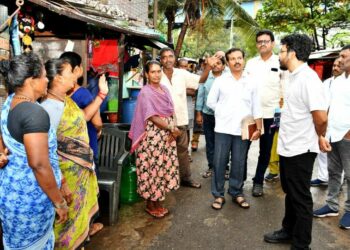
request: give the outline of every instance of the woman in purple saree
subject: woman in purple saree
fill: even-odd
[[[146,200],[146,212],[155,217],[160,218],[169,213],[168,209],[161,206],[160,201],[165,200],[165,193],[179,188],[179,167],[177,155],[175,138],[179,135],[179,131],[174,125],[174,109],[172,100],[169,91],[164,85],[160,84],[161,74],[161,70],[159,62],[155,61],[149,61],[145,66],[145,72],[148,82],[142,89],[138,97],[137,104],[129,135],[132,141],[131,153],[136,150],[137,182],[137,190],[141,197]]]

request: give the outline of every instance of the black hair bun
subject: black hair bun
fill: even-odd
[[[0,63],[0,73],[5,76],[6,76],[8,72],[10,69],[10,64],[9,60],[1,60]]]

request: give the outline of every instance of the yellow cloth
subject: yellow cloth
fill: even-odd
[[[56,242],[55,245],[55,249],[75,249],[84,242],[88,235],[91,219],[98,211],[98,185],[96,175],[93,169],[78,164],[60,155],[59,156],[59,162],[60,168],[73,195],[73,202],[69,205],[68,220],[63,224],[59,224],[55,223],[54,228]],[[86,123],[83,112],[80,109],[71,98],[67,97],[65,101],[65,107],[57,131],[57,135],[72,138],[88,144],[89,140]],[[66,153],[68,153],[69,147]]]
[[[270,161],[268,166],[269,168],[269,172],[272,174],[279,174],[279,156],[277,153],[277,145],[278,135],[278,131],[276,131],[274,135],[273,143],[271,151]]]

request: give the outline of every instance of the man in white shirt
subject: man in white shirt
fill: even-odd
[[[327,153],[323,152],[320,152],[317,157],[318,165],[318,174],[316,179],[312,180],[311,181],[311,186],[327,186],[328,184],[328,174]],[[332,68],[332,77],[331,77],[327,79],[323,82],[328,106],[329,104],[330,100],[330,95],[331,87],[335,79],[343,73],[343,71],[340,66],[339,62],[339,58],[336,58],[334,62]]]
[[[321,151],[327,152],[328,162],[329,181],[328,188],[328,195],[325,206],[313,212],[315,217],[338,216],[339,212],[339,202],[338,198],[341,186],[342,172],[345,171],[345,178],[347,181],[347,198],[345,202],[345,212],[339,223],[340,228],[350,229],[350,114],[350,44],[341,49],[339,60],[340,66],[344,71],[342,75],[336,78],[332,84],[330,97],[329,120],[326,136],[320,138]]]
[[[310,190],[310,183],[315,159],[319,150],[319,136],[324,135],[326,131],[327,123],[327,108],[323,86],[321,81],[317,75],[306,63],[311,52],[312,42],[310,38],[306,35],[298,34],[293,34],[285,37],[280,41],[282,45],[279,54],[281,68],[285,68],[289,70],[290,74],[288,83],[285,88],[284,103],[281,114],[278,142],[277,150],[280,156],[280,175],[282,188],[285,193],[285,214],[282,223],[282,229],[264,235],[264,241],[271,243],[292,243],[291,249],[308,249],[311,242],[312,226],[312,217],[313,202]]]
[[[254,78],[257,82],[263,116],[264,134],[260,137],[259,146],[259,155],[255,175],[253,179],[253,186],[252,195],[255,197],[259,197],[263,195],[263,190],[264,176],[269,163],[275,130],[274,128],[270,128],[273,123],[274,111],[281,106],[279,104],[282,97],[282,89],[283,73],[279,66],[279,60],[277,55],[274,55],[272,51],[275,45],[273,33],[269,30],[261,30],[256,35],[256,46],[259,52],[259,56],[253,58],[248,61],[245,69],[245,73]],[[271,178],[278,177],[277,173]]]
[[[243,208],[249,208],[249,203],[244,199],[243,189],[245,169],[245,158],[248,150],[249,140],[242,140],[242,133],[241,124],[243,119],[249,115],[253,116],[257,125],[251,139],[255,140],[259,138],[261,134],[262,123],[259,99],[256,86],[248,77],[243,76],[244,60],[244,53],[241,49],[233,48],[227,51],[225,55],[230,71],[216,78],[213,83],[207,99],[207,106],[214,111],[215,123],[214,168],[212,179],[211,191],[215,199],[212,205],[213,209],[221,209],[225,201],[224,195],[225,193],[225,170],[230,154],[231,156],[231,164],[228,193],[232,196],[232,201],[236,203]]]
[[[162,65],[162,73],[161,84],[165,85],[169,89],[174,105],[176,125],[181,131],[181,135],[176,139],[177,145],[177,153],[179,162],[181,185],[195,188],[199,188],[201,187],[200,183],[194,181],[191,176],[188,147],[188,139],[187,129],[189,122],[188,116],[187,99],[186,89],[192,89],[196,90],[198,88],[199,76],[182,69],[174,68],[175,62],[175,58],[174,51],[170,48],[163,48],[160,52],[160,61]]]
[[[191,142],[192,144],[192,151],[196,151],[198,146],[199,138],[200,134],[199,132],[197,137],[197,135],[194,131],[194,125],[195,127],[194,120],[194,105],[193,100],[196,96],[196,90],[194,89],[186,89],[187,97],[188,118],[189,120],[187,134],[188,132],[188,137],[190,140],[190,131],[193,130],[193,137]],[[179,69],[183,69],[187,71],[189,71],[189,65],[188,60],[184,58],[180,58],[177,63],[177,65]],[[189,156],[190,160],[191,162],[191,156],[190,158]]]

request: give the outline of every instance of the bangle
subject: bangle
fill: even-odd
[[[175,127],[173,126],[175,125],[169,125],[171,124],[167,125],[167,128],[170,132],[174,132]]]
[[[98,95],[107,96],[107,94],[105,94],[100,91],[99,90]]]
[[[56,209],[68,209],[67,203],[65,199],[63,198],[62,202],[60,203],[54,203],[55,210]]]
[[[103,101],[105,99],[107,95],[100,92],[98,93],[98,97],[100,97]]]

